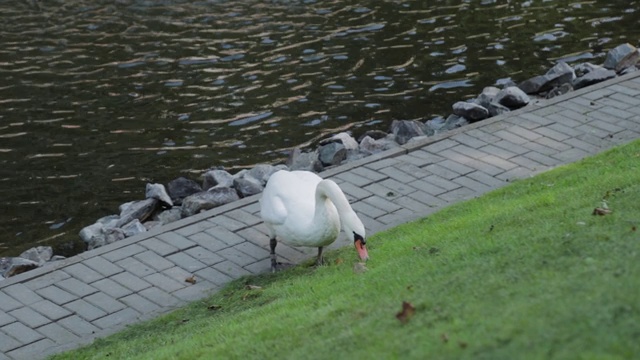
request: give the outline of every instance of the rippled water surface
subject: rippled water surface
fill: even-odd
[[[309,145],[331,133],[348,130],[357,136],[368,129],[387,129],[392,119],[426,119],[436,115],[447,115],[453,102],[476,95],[483,87],[508,78],[520,81],[543,72],[557,60],[602,62],[604,51],[625,41],[637,45],[640,32],[638,1],[506,1],[502,0],[396,1],[159,1],[7,0],[0,2],[0,256],[14,256],[34,245],[52,245],[59,254],[69,255],[84,250],[76,232],[98,218],[116,212],[120,203],[144,197],[145,182],[165,182],[184,174],[195,176],[210,167],[222,165],[231,170],[261,162],[273,163],[286,158],[288,148]]]

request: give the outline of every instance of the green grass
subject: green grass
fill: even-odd
[[[328,265],[319,268],[299,267],[273,275],[246,278],[233,282],[216,295],[160,318],[130,327],[125,331],[97,341],[89,347],[58,355],[55,359],[131,358],[140,359],[307,359],[406,359],[459,359],[628,359],[640,354],[640,229],[640,157],[640,142],[636,141],[595,157],[521,181],[471,201],[452,206],[426,218],[370,237],[368,271],[354,274],[355,251],[350,248],[327,254]],[[405,300],[413,304],[416,312],[404,325],[395,317]],[[612,212],[606,216],[591,215],[594,208],[601,206],[604,198]],[[246,290],[246,283],[261,286],[261,290]]]

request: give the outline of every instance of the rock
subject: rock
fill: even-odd
[[[347,150],[344,145],[340,142],[332,142],[325,145],[322,145],[319,149],[319,159],[324,166],[328,166],[339,165],[342,161],[346,159],[347,155]]]
[[[160,224],[165,225],[163,224],[168,224],[181,219],[182,217],[181,212],[181,208],[179,207],[173,207],[173,208],[163,211],[155,215],[154,216],[154,220],[159,222]],[[144,226],[150,222],[146,222]]]
[[[605,69],[612,70],[616,70],[619,64],[628,57],[635,57],[634,53],[637,53],[638,49],[634,46],[628,43],[622,44],[609,51],[606,56],[603,66]]]
[[[208,190],[213,187],[233,187],[233,176],[228,172],[224,170],[216,169],[207,171],[204,175],[204,180],[202,190]]]
[[[122,230],[127,238],[147,231],[146,227],[137,219],[134,219],[134,220],[127,224],[122,227]]]
[[[527,94],[534,94],[548,91],[561,85],[567,83],[571,83],[575,77],[575,73],[573,69],[564,62],[559,62],[543,75],[534,77],[525,81],[518,85],[519,88]]]
[[[565,83],[560,86],[555,88],[550,91],[549,92],[546,96],[547,100],[557,96],[565,94],[573,90],[573,86],[571,84]]]
[[[548,83],[548,77],[544,75],[539,75],[526,80],[518,85],[521,90],[527,94],[534,94],[540,92],[543,87]]]
[[[497,87],[491,86],[487,87],[485,87],[482,92],[477,98],[475,101],[475,103],[483,107],[488,109],[489,106],[493,101],[497,95],[500,91]]]
[[[357,150],[359,145],[357,141],[349,134],[345,132],[342,132],[334,135],[330,138],[321,142],[321,144],[324,144],[332,142],[339,142],[344,146],[346,150]]]
[[[522,107],[526,105],[530,102],[530,98],[519,88],[514,86],[510,86],[502,90],[496,95],[495,102],[496,102],[511,109],[517,109]]]
[[[396,142],[401,145],[404,145],[407,141],[413,137],[427,135],[431,136],[435,133],[424,124],[414,120],[393,120],[391,127],[391,133],[395,135]]]
[[[169,196],[163,184],[157,184],[146,183],[145,197],[148,199],[154,199],[158,200],[172,208],[173,202]]]
[[[321,162],[318,158],[318,154],[317,151],[309,152],[303,152],[298,148],[292,149],[292,151],[287,162],[287,164],[290,170],[303,170],[317,172],[321,172],[324,168]]]
[[[380,130],[367,130],[365,133],[358,138],[358,142],[360,143],[364,138],[368,136],[373,139],[376,140],[384,138],[388,135],[388,133],[384,131]]]
[[[179,206],[184,198],[193,194],[203,191],[199,184],[192,180],[182,177],[178,177],[180,178],[175,179],[168,183],[167,188],[168,193],[174,204]]]
[[[121,216],[117,215],[108,215],[97,220],[96,222],[102,224],[104,228],[114,228],[118,222]],[[122,204],[120,209],[121,210],[122,208]]]
[[[437,116],[425,122],[426,126],[435,132],[436,132],[441,129],[444,125],[446,120],[441,116]]]
[[[187,217],[198,213],[204,210],[206,210],[229,203],[240,199],[235,189],[226,187],[224,188],[218,188],[214,187],[214,188],[188,196],[189,197],[184,198],[181,208],[182,217]]]
[[[10,258],[0,258],[0,276],[7,278],[14,276],[19,274],[39,267],[38,263],[31,260],[18,257],[14,257]]]
[[[585,62],[587,63],[582,63],[574,66],[574,71],[577,77],[580,77],[598,68],[601,68],[601,66],[595,65],[591,63]]]
[[[93,244],[93,248],[94,248],[102,246],[113,243],[114,242],[122,240],[126,238],[126,236],[124,232],[121,228],[113,228],[109,229],[105,229],[105,239],[104,243],[97,244],[99,243]]]
[[[153,220],[155,221],[146,221],[146,222],[142,224],[146,229],[148,231],[156,227],[164,225],[162,223],[162,222]]]
[[[495,102],[493,102],[489,105],[488,109],[491,116],[497,116],[504,113],[512,111],[507,107],[505,106]]]
[[[601,82],[615,77],[617,73],[613,70],[609,70],[601,67],[595,69],[584,75],[575,79],[573,83],[573,88],[577,90],[578,89]]]
[[[151,199],[140,200],[142,201],[136,201],[124,204],[121,208],[120,218],[116,224],[116,227],[120,227],[136,219],[142,222],[146,221],[153,213],[156,209],[159,203],[158,199],[149,198]]]
[[[234,188],[242,198],[254,195],[260,193],[265,188],[260,181],[248,175],[243,176],[245,177],[234,179]]]
[[[61,255],[53,255],[49,261],[49,262],[53,262],[62,260],[66,259],[66,257]]]
[[[484,107],[480,105],[474,103],[459,101],[452,106],[454,114],[463,117],[468,120],[473,121],[477,121],[485,119],[489,116],[489,111]]]
[[[391,134],[389,136],[375,140],[371,137],[367,136],[363,138],[359,145],[359,152],[365,155],[370,155],[384,151],[393,148],[400,146],[395,140],[395,136]]]
[[[614,70],[618,73],[622,73],[626,69],[635,67],[639,62],[640,58],[640,52],[637,48],[636,50],[626,56],[618,62]]]
[[[268,164],[259,164],[251,168],[247,173],[247,175],[254,179],[258,180],[262,186],[265,186],[268,180],[272,174],[280,169],[272,165]]]
[[[440,130],[442,132],[452,130],[469,124],[469,122],[464,118],[454,114],[452,114],[446,119],[445,123]]]
[[[94,242],[104,241],[104,230],[105,228],[103,224],[99,222],[94,223],[94,224],[84,227],[79,233],[80,238],[87,244]]]
[[[39,247],[34,247],[25,251],[19,255],[19,257],[30,260],[36,262],[40,266],[41,266],[52,258],[53,254],[53,249],[49,246],[37,246]]]

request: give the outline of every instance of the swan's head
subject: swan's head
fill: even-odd
[[[365,230],[364,226],[361,221],[353,211],[352,213],[348,214],[343,221],[343,228],[347,234],[349,234],[353,237],[354,245],[356,249],[361,260],[365,261],[369,259],[366,245],[365,234]]]

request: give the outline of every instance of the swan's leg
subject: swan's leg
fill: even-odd
[[[320,266],[324,264],[324,259],[322,254],[323,250],[323,247],[319,247],[318,249],[318,253],[316,261],[316,266]]]
[[[270,247],[271,251],[270,255],[271,259],[271,271],[272,273],[276,272],[277,264],[275,249],[277,245],[277,241],[275,237],[270,238]]]

